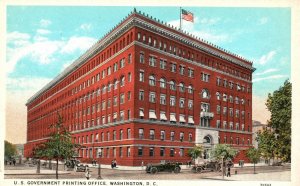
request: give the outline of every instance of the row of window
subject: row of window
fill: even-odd
[[[197,52],[195,57],[194,53],[184,49],[180,47],[175,44],[172,45],[171,42],[169,43],[163,40],[158,40],[155,38],[152,39],[152,36],[148,36],[148,41],[146,40],[146,36],[145,34],[137,33],[137,37],[138,41],[140,41],[151,46],[152,47],[157,48],[165,52],[168,52],[174,55],[185,58],[189,60],[194,61],[194,60],[204,65],[217,69],[226,73],[232,74],[232,75],[240,77],[247,80],[250,80],[251,78],[250,74],[242,72],[236,69],[231,66],[229,66],[223,62],[219,62],[211,59]],[[140,54],[140,61],[145,61],[145,57],[143,52],[141,52],[142,56]],[[149,64],[151,64],[153,59],[150,59],[154,57],[151,54],[149,57]]]
[[[128,127],[127,132],[125,137],[124,130],[122,129],[119,130],[118,135],[116,130],[113,130],[112,133],[109,131],[105,132],[101,132],[101,134],[96,133],[95,135],[93,134],[82,136],[74,137],[74,143],[83,144],[85,144],[99,142],[109,141],[113,140],[113,141],[117,140],[132,139],[131,133],[131,129],[129,128]],[[155,133],[155,129],[150,129],[148,134],[147,139],[153,140],[157,139],[162,141],[166,140],[175,141],[175,140],[182,141],[187,140],[192,143],[193,137],[193,136],[191,132],[188,133],[188,139],[185,139],[185,133],[180,131],[179,136],[175,137],[175,131],[171,131],[168,140],[166,137],[166,132],[165,130],[161,130],[160,129],[159,138],[157,138],[157,134]],[[138,139],[146,139],[145,136],[144,130],[145,129],[141,128],[139,130]]]

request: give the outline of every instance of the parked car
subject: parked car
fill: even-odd
[[[221,170],[221,163],[220,163],[217,161],[209,161],[211,162],[207,162],[200,164],[194,165],[192,168],[192,172],[197,173],[201,173],[207,171],[213,171],[217,172]]]
[[[180,173],[181,169],[180,165],[183,163],[177,163],[179,162],[174,163],[168,162],[167,163],[155,164],[148,164],[146,168],[146,172],[148,173],[155,174],[158,172],[162,172],[164,171],[169,172]]]
[[[88,165],[80,164],[79,164],[75,166],[75,171],[78,172],[86,172],[87,168],[88,170]]]
[[[79,163],[80,165],[80,161],[75,159],[69,159],[71,160],[67,160],[65,163],[65,164],[67,167],[68,168],[75,168],[75,165],[76,167]]]

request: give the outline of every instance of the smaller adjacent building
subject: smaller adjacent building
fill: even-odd
[[[263,131],[267,125],[265,124],[263,124],[259,121],[253,120],[252,123],[252,130],[253,132],[252,143],[255,148],[258,148],[258,142],[256,140],[257,137],[259,132]]]

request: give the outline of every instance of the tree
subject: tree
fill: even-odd
[[[249,148],[246,153],[247,157],[249,158],[250,162],[254,164],[254,175],[255,173],[255,164],[258,163],[259,160],[261,155],[260,156],[260,151],[258,149],[251,147],[253,148]]]
[[[35,152],[36,156],[40,157],[44,157],[49,159],[53,159],[52,158],[56,160],[56,179],[58,179],[58,161],[60,160],[69,159],[73,156],[75,155],[75,148],[79,147],[79,145],[72,142],[72,138],[70,133],[63,125],[63,121],[62,117],[58,114],[58,120],[55,125],[50,126],[52,127],[54,131],[50,134],[50,136],[49,140],[39,145]]]
[[[258,142],[258,148],[261,153],[261,156],[266,159],[268,160],[273,159],[275,156],[276,152],[278,149],[278,142],[275,137],[274,133],[269,129],[264,129],[263,131],[258,133],[258,135],[256,139]],[[271,161],[267,161],[269,162]]]
[[[237,155],[238,151],[235,149],[234,149],[227,144],[217,144],[213,150],[212,151],[212,157],[218,160],[219,162],[221,159],[222,163],[222,176],[224,180],[225,169],[224,168],[225,163],[224,160],[231,160]]]
[[[193,162],[194,161],[199,157],[200,157],[202,152],[203,152],[203,147],[201,146],[194,146],[193,148],[188,150],[188,156],[192,158]]]
[[[17,149],[15,145],[5,140],[5,158],[11,159],[9,158],[11,158],[17,154]]]
[[[276,157],[281,159],[282,161],[287,162],[291,161],[291,103],[291,94],[292,86],[289,80],[285,80],[284,85],[279,88],[279,89],[274,91],[272,95],[269,93],[266,105],[268,109],[271,113],[271,117],[268,123],[268,127],[270,127],[272,132],[276,139],[277,144],[277,149],[278,150],[274,151]]]

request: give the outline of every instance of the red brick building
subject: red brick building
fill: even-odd
[[[49,133],[48,127],[57,121],[57,111],[63,116],[64,124],[72,133],[74,142],[82,144],[84,148],[77,150],[83,161],[89,161],[101,154],[101,163],[108,164],[115,158],[119,165],[137,166],[151,162],[158,162],[165,160],[185,162],[191,160],[187,155],[188,150],[196,144],[202,144],[205,148],[204,158],[210,158],[210,151],[214,145],[221,143],[228,143],[241,151],[235,160],[246,159],[244,150],[251,146],[252,126],[252,74],[254,70],[252,63],[227,51],[171,26],[159,20],[134,11],[93,46],[84,54],[42,89],[27,101],[28,114],[27,135],[27,143],[25,147],[25,157],[32,155],[32,150],[37,144],[46,140]]]

